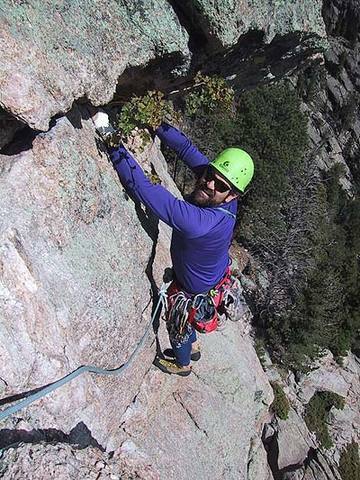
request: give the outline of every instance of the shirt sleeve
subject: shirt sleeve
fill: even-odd
[[[200,170],[200,167],[204,167],[209,164],[208,158],[196,148],[185,134],[174,127],[166,123],[162,123],[160,127],[155,132],[162,142],[177,153],[182,160],[192,169]]]
[[[215,210],[201,208],[179,199],[159,184],[152,184],[146,176],[141,168],[124,146],[117,147],[109,149],[109,154],[115,168],[125,188],[164,222],[188,238],[195,238],[206,234],[219,220]]]

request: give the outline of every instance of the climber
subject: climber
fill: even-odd
[[[172,349],[170,359],[157,357],[153,363],[166,373],[188,376],[191,372],[191,360],[196,361],[201,357],[195,329],[206,332],[216,329],[218,323],[217,308],[221,307],[225,289],[229,287],[230,281],[229,264],[230,260],[228,251],[231,243],[237,210],[237,199],[252,179],[254,168],[252,159],[246,152],[238,148],[229,148],[220,153],[211,163],[191,142],[183,133],[167,123],[163,123],[155,132],[159,139],[176,152],[179,156],[195,173],[197,180],[194,190],[186,200],[178,199],[160,184],[152,184],[136,161],[123,145],[108,148],[110,158],[125,188],[159,218],[173,229],[170,251],[173,264],[174,279],[168,290],[169,306],[166,314],[167,326]],[[108,117],[100,111],[93,119],[98,132],[104,134],[109,128]]]

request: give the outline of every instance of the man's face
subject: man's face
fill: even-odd
[[[232,191],[232,188],[228,181],[219,173],[210,166],[208,166],[203,175],[199,178],[193,191],[190,196],[192,203],[193,203],[201,207],[210,207],[220,205],[220,204],[229,202],[238,196],[235,192]]]

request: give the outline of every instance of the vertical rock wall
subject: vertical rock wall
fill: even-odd
[[[1,261],[1,326],[0,331],[1,377],[6,384],[3,395],[25,391],[47,383],[83,364],[93,364],[114,369],[127,359],[139,340],[149,319],[150,285],[145,271],[152,258],[153,239],[140,225],[139,215],[131,202],[126,200],[116,175],[109,166],[105,155],[99,155],[94,138],[94,132],[90,120],[82,119],[80,111],[75,111],[71,118],[61,118],[49,133],[38,135],[32,149],[12,157],[1,156],[0,195],[2,199],[0,255]],[[154,352],[145,350],[144,364],[138,363],[123,387],[122,383],[99,377],[90,377],[78,380],[75,387],[66,387],[31,409],[32,424],[35,428],[47,419],[55,428],[65,429],[74,427],[75,419],[93,425],[91,429],[99,434],[99,441],[105,443],[125,407],[132,397],[137,377],[139,382]],[[147,226],[145,213],[141,221]]]
[[[129,358],[150,319],[152,286],[161,284],[163,268],[169,265],[169,229],[127,198],[104,153],[95,140],[93,127],[85,107],[75,106],[69,111],[75,99],[88,100],[95,106],[112,100],[119,77],[129,66],[142,67],[153,61],[167,60],[174,69],[169,78],[186,71],[191,56],[187,44],[189,37],[174,13],[174,7],[188,15],[184,2],[120,0],[100,5],[86,0],[64,3],[4,1],[0,7],[0,45],[3,61],[0,76],[0,102],[4,135],[0,137],[1,145],[9,142],[13,133],[24,125],[47,133],[31,132],[32,143],[26,143],[22,137],[11,155],[0,155],[0,390],[2,398],[44,385],[87,362],[107,368],[117,367]],[[151,366],[156,344],[150,334],[132,367],[120,378],[85,375],[7,420],[0,431],[0,448],[15,442],[16,449],[4,451],[0,473],[11,478],[31,476],[43,456],[49,461],[41,464],[44,479],[50,470],[57,478],[75,475],[70,467],[61,472],[55,459],[59,454],[65,463],[70,456],[85,473],[87,462],[96,465],[89,475],[101,478],[128,473],[130,478],[214,478],[263,480],[272,478],[259,437],[273,398],[272,391],[254,351],[251,340],[241,324],[231,324],[226,331],[203,338],[203,358],[189,379],[169,378]],[[263,33],[266,41],[286,33],[311,34],[318,40],[326,35],[320,14],[321,3],[294,2],[291,9],[276,2],[221,2],[216,12],[208,2],[185,2],[194,14],[191,21],[218,50],[235,44],[243,34],[255,29]],[[167,173],[156,143],[136,156],[149,171],[151,162],[167,187],[179,195]],[[71,434],[85,426],[97,450],[88,447],[82,455],[74,455],[71,447],[45,445],[52,437],[61,443],[82,443]],[[38,443],[34,462],[29,463],[29,449],[18,441]],[[161,324],[160,346],[167,347],[166,335]],[[115,452],[113,462],[99,447]],[[286,60],[279,55],[278,64]]]

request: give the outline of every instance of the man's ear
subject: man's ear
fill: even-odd
[[[224,202],[227,203],[228,203],[233,200],[239,197],[239,194],[234,192],[230,192],[226,198],[225,198]]]

